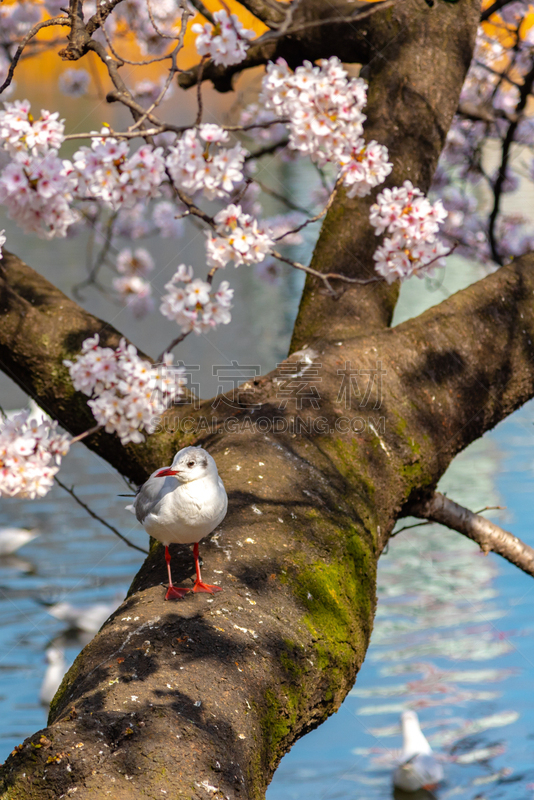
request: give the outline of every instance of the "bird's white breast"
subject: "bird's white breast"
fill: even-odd
[[[173,490],[163,495],[143,521],[147,533],[165,544],[176,543],[187,544],[197,542],[214,530],[226,515],[227,507],[227,496],[221,478],[208,477],[177,485]]]

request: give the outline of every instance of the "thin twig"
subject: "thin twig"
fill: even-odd
[[[525,75],[523,86],[521,87],[519,100],[516,107],[516,118],[510,123],[503,142],[501,163],[494,186],[494,204],[488,220],[488,235],[492,256],[497,264],[502,265],[503,259],[497,248],[495,232],[496,223],[500,208],[500,204],[503,188],[507,175],[508,164],[512,145],[514,141],[515,134],[534,84],[534,63],[526,76]]]
[[[57,25],[61,26],[70,27],[71,23],[69,17],[59,16],[39,23],[32,27],[18,47],[11,61],[7,76],[4,82],[0,87],[0,94],[9,86],[12,80],[15,69],[24,49],[30,40],[42,29],[48,27]]]
[[[279,241],[291,234],[297,233],[309,225],[321,219],[329,210],[336,196],[338,190],[342,183],[342,178],[340,177],[337,181],[324,208],[317,214],[313,217],[310,218],[295,228],[287,231],[275,239],[275,241]]]
[[[122,540],[126,545],[143,553],[148,555],[148,551],[144,548],[140,547],[133,543],[113,526],[101,517],[82,501],[74,491],[73,487],[70,488],[63,483],[56,475],[54,479],[60,487],[64,489],[90,516],[106,527]]]
[[[188,331],[184,332],[174,339],[162,352],[156,359],[156,363],[162,363],[164,355],[171,352],[174,348],[184,340],[192,331]]]

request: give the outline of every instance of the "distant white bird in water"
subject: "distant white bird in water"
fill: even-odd
[[[49,706],[59,687],[67,669],[67,665],[64,652],[61,648],[53,647],[49,647],[46,651],[46,661],[48,665],[43,680],[40,691],[40,700],[43,705]]]
[[[116,594],[111,602],[105,603],[97,603],[90,605],[83,605],[77,606],[65,601],[48,606],[47,612],[59,620],[67,624],[69,628],[93,634],[97,632],[112,613],[117,609],[124,599],[123,592]]]
[[[403,747],[399,766],[395,770],[393,777],[393,786],[407,792],[413,792],[423,789],[432,790],[443,780],[444,774],[442,766],[436,758],[426,738],[421,730],[417,714],[413,711],[409,710],[402,713],[401,718],[401,723],[403,739]]]
[[[40,532],[36,529],[29,530],[18,528],[0,528],[0,556],[4,556],[12,554],[20,548],[40,535]]]

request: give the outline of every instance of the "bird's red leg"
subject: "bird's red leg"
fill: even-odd
[[[199,547],[198,543],[195,543],[193,549],[193,553],[195,561],[196,575],[196,579],[193,588],[193,592],[199,592],[214,593],[218,591],[222,591],[222,588],[216,585],[209,585],[204,583],[201,578],[199,559]]]
[[[170,563],[171,561],[171,557],[168,546],[166,544],[165,549],[165,558],[167,565],[169,581],[169,586],[164,600],[175,599],[183,599],[186,594],[191,590],[184,588],[175,587],[172,582]]]

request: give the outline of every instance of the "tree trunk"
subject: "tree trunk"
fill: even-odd
[[[52,704],[48,727],[29,738],[11,754],[2,771],[5,798],[54,798],[74,794],[79,798],[262,798],[279,760],[292,744],[337,709],[354,682],[368,645],[374,616],[377,561],[397,519],[432,492],[454,455],[534,394],[534,258],[529,255],[401,326],[388,328],[398,289],[381,284],[347,289],[338,302],[323,294],[315,281],[307,282],[294,333],[293,354],[281,369],[237,390],[231,404],[206,402],[189,414],[171,411],[144,445],[126,447],[103,433],[90,438],[89,445],[124,474],[139,482],[186,444],[202,444],[214,455],[229,495],[229,514],[219,530],[201,546],[206,581],[220,581],[224,591],[213,597],[190,595],[180,602],[164,602],[165,565],[162,546],[154,543],[124,602],[73,664]],[[370,65],[369,135],[389,145],[395,164],[393,183],[409,178],[426,190],[454,112],[471,53],[480,8],[470,0],[429,6],[417,0],[400,0],[368,36],[384,44]],[[61,361],[77,352],[84,337],[97,331],[112,345],[120,335],[80,308],[14,256],[5,256],[0,275],[0,360],[2,368],[74,433],[88,427],[85,399],[73,391]],[[330,210],[313,259],[317,269],[367,276],[375,243],[366,220],[369,201],[340,199]],[[194,572],[189,548],[172,548],[175,581],[187,580]],[[303,375],[315,389],[303,398],[289,391]]]

